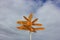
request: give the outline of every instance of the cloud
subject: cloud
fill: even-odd
[[[59,29],[60,31],[59,27],[60,29],[59,25],[60,26],[59,24],[60,22],[59,16],[60,18],[59,13],[60,12],[58,8],[57,10],[57,8],[53,3],[52,5],[51,1],[46,1],[48,2],[44,3],[44,5],[43,4],[43,2],[40,2],[41,4],[37,3],[33,1],[19,0],[0,0],[0,40],[29,40],[29,32],[25,31],[20,31],[15,27],[20,25],[16,24],[16,21],[19,20],[23,20],[23,16],[22,18],[23,15],[29,16],[27,15],[31,12],[35,13],[34,14],[34,18],[37,17],[39,18],[39,22],[38,20],[39,24],[41,22],[46,29],[47,30],[41,31],[37,31],[39,32],[35,33],[32,35],[34,40],[37,40],[35,39],[40,40],[56,40],[60,39],[59,37],[60,37],[59,33],[60,35]],[[41,6],[37,6],[39,5]],[[42,7],[41,5],[43,5]],[[39,34],[39,35],[38,36],[38,34]],[[56,38],[56,36],[57,36],[57,37]]]
[[[51,0],[51,1],[55,6],[60,8],[60,0]]]
[[[37,17],[39,18],[39,22],[43,24],[45,28],[47,29],[43,31],[38,33],[39,35],[37,35],[38,37],[35,38],[38,38],[38,40],[41,39],[41,40],[59,40],[60,39],[59,37],[60,37],[59,33],[60,34],[59,30],[60,30],[60,25],[59,25],[60,24],[60,19],[59,18],[60,17],[60,10],[59,9],[57,9],[57,7],[51,3],[51,1],[49,1],[45,3],[44,6],[38,9],[35,15]],[[41,35],[41,36],[38,36]],[[40,33],[40,34],[39,33]],[[42,37],[41,36],[42,36]],[[40,38],[39,38],[40,37]]]

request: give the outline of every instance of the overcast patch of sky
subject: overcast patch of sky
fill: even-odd
[[[58,7],[60,7],[60,0],[51,0],[53,4],[54,4]]]
[[[22,21],[23,17],[21,16],[26,15],[27,17],[28,13],[32,12],[36,13],[34,15],[34,17],[38,17],[39,18],[39,22],[38,20],[39,24],[41,22],[46,29],[47,30],[42,31],[38,31],[38,32],[33,34],[33,40],[60,40],[59,36],[60,37],[59,33],[60,34],[59,30],[60,32],[60,26],[59,28],[60,24],[59,26],[60,22],[59,16],[60,18],[59,14],[60,16],[60,9],[57,9],[55,5],[50,2],[52,1],[47,1],[47,2],[43,4],[43,2],[41,2],[41,4],[31,1],[19,0],[0,0],[0,40],[29,40],[29,33],[25,31],[18,31],[18,29],[16,29],[16,26],[18,26],[16,23],[16,21],[21,19]],[[42,3],[43,6],[41,6]],[[37,6],[40,5],[39,7]],[[58,2],[57,0],[56,2]],[[39,34],[39,35],[38,36],[38,34]]]

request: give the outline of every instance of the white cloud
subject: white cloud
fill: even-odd
[[[25,31],[19,31],[16,29],[16,26],[19,26],[16,24],[16,21],[20,19],[22,20],[24,18],[21,16],[26,15],[27,17],[28,13],[33,12],[35,8],[35,10],[37,10],[36,14],[34,14],[34,18],[35,16],[39,18],[39,20],[40,20],[39,23],[40,23],[41,20],[41,23],[43,23],[43,25],[46,27],[46,30],[45,31],[40,31],[34,34],[33,34],[33,38],[35,40],[37,39],[40,40],[40,39],[48,40],[51,39],[51,40],[56,40],[56,39],[59,39],[59,37],[55,37],[55,36],[59,36],[59,34],[60,32],[59,32],[59,27],[60,25],[58,23],[60,23],[59,21],[60,19],[59,19],[60,16],[59,15],[59,13],[60,12],[59,9],[56,8],[51,2],[48,2],[44,4],[44,6],[43,7],[39,7],[39,9],[37,10],[37,4],[31,1],[24,1],[24,0],[0,0],[0,40],[29,40],[29,33]],[[49,38],[47,39],[47,37]],[[40,33],[40,32],[42,32]],[[56,33],[54,34],[54,33]],[[38,34],[40,34],[38,35]],[[50,37],[52,37],[50,38]],[[36,5],[35,4],[36,4]],[[59,25],[59,26],[58,26]],[[46,26],[47,26],[47,27]],[[56,27],[57,26],[57,27]],[[58,28],[57,27],[58,27]]]
[[[60,30],[60,19],[59,18],[60,18],[60,10],[59,9],[57,9],[57,7],[51,3],[51,1],[49,1],[44,4],[44,6],[38,9],[35,15],[37,17],[39,18],[39,23],[41,22],[43,25],[46,28],[45,31],[43,31],[38,33],[39,35],[37,35],[38,37],[37,38],[39,38],[38,40],[41,39],[41,40],[57,40],[60,39],[59,37],[60,37],[60,35],[59,35],[60,33],[59,30]],[[39,35],[42,35],[43,37],[40,36],[40,38],[39,38]],[[40,33],[40,34],[39,33]]]

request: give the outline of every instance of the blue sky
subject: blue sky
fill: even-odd
[[[44,3],[48,0],[32,0],[36,2],[42,1]]]
[[[39,1],[35,0],[0,0],[0,40],[29,40],[29,32],[27,31],[22,31],[17,29],[16,27],[20,25],[16,24],[17,21],[20,20],[24,20],[22,16],[24,15],[27,16],[32,12],[33,12],[34,16],[33,18],[39,18],[38,23],[42,23],[44,28],[46,29],[42,31],[37,31],[37,33],[33,33],[32,38],[34,40],[60,40],[60,5],[59,7],[60,3],[60,0],[37,0]]]

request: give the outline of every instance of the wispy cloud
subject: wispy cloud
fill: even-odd
[[[59,14],[60,16],[60,9],[57,8],[52,2],[53,1],[46,1],[46,3],[44,3],[41,1],[38,3],[34,1],[30,0],[32,1],[22,0],[0,0],[0,40],[29,40],[29,33],[25,31],[20,31],[15,27],[18,26],[16,23],[17,20],[23,20],[23,17],[21,16],[26,15],[27,17],[29,13],[32,12],[34,13],[34,17],[38,17],[39,19],[39,21],[38,22],[43,24],[43,25],[46,29],[43,31],[38,31],[38,32],[33,34],[33,40],[60,40],[59,36],[60,37],[59,33],[60,34],[59,30],[60,32],[60,26],[59,28],[60,24],[60,21],[59,16],[60,18]],[[42,7],[42,5],[43,5],[43,6]],[[38,36],[38,34],[39,34],[39,35]]]

